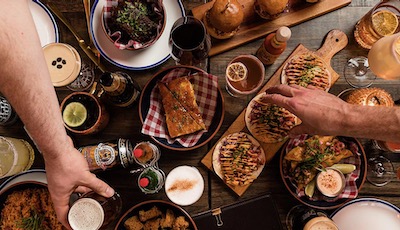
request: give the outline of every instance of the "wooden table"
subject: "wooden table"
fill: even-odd
[[[194,214],[254,197],[270,192],[274,197],[282,223],[285,227],[285,217],[290,208],[300,203],[286,190],[279,173],[279,153],[266,165],[260,176],[240,198],[232,192],[224,183],[199,162],[247,105],[251,98],[240,99],[229,96],[224,89],[225,85],[224,73],[228,62],[237,55],[244,54],[254,54],[263,40],[259,39],[245,44],[239,47],[209,58],[208,72],[219,77],[218,81],[225,99],[225,116],[222,127],[216,136],[207,145],[191,151],[183,152],[172,151],[161,147],[162,154],[159,163],[160,168],[167,173],[177,166],[182,165],[197,166],[205,180],[205,190],[199,201],[192,205],[184,207],[190,214]],[[286,50],[273,65],[266,67],[266,83],[299,43],[312,50],[318,50],[325,35],[332,29],[339,29],[345,32],[350,40],[347,47],[334,56],[331,63],[334,70],[341,75],[347,59],[358,55],[367,56],[367,51],[362,49],[356,44],[352,35],[355,24],[378,0],[354,0],[348,6],[292,27],[292,37],[289,41]],[[112,107],[108,109],[111,115],[111,119],[105,130],[98,134],[90,136],[72,136],[77,146],[82,146],[115,139],[121,137],[130,139],[134,143],[152,139],[140,133],[141,127],[137,104],[132,108],[125,109]],[[142,201],[152,199],[159,199],[168,200],[164,191],[151,195],[142,194],[137,185],[137,176],[130,174],[128,169],[115,169],[99,173],[98,177],[104,180],[121,193],[124,202],[123,211]],[[52,0],[55,5],[68,19],[73,26],[85,40],[89,41],[85,20],[83,5],[80,0],[58,1]],[[400,181],[396,179],[384,187],[375,187],[366,181],[359,193],[359,197],[374,197],[388,201],[400,208]],[[143,87],[152,75],[164,68],[174,65],[174,61],[171,59],[156,68],[144,71],[124,71],[128,73]],[[390,81],[377,79],[373,86],[384,88],[392,94],[395,100],[400,100],[400,81]],[[23,128],[21,121],[10,127],[0,127],[0,135],[29,139]],[[57,19],[60,31],[60,41],[75,46],[83,58],[87,59],[73,36],[61,22]],[[336,94],[347,88],[351,88],[342,75],[329,92]],[[199,0],[184,1],[185,8],[188,13],[192,8],[205,3]],[[60,102],[68,94],[72,92],[66,88],[56,88]],[[32,168],[43,168],[43,157],[36,152],[36,159]],[[386,154],[393,162],[396,169],[400,166],[400,155]],[[102,59],[103,63],[109,71],[121,70]],[[366,144],[366,152],[368,155],[371,151]],[[360,140],[368,145],[369,140]]]

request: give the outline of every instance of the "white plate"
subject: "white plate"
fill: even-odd
[[[39,37],[42,47],[50,43],[58,42],[59,40],[59,34],[58,27],[54,18],[50,12],[40,1],[36,0],[28,0],[31,13],[37,30],[38,31]]]
[[[0,193],[7,188],[17,183],[25,181],[30,181],[39,182],[47,184],[47,180],[45,170],[41,169],[32,169],[13,176],[9,178],[0,185]]]
[[[163,32],[158,41],[151,46],[142,50],[137,50],[133,51],[127,50],[119,50],[107,37],[102,28],[101,22],[102,18],[102,10],[106,0],[96,0],[91,10],[90,31],[96,47],[105,59],[118,67],[130,70],[143,70],[155,67],[166,61],[170,56],[169,36],[173,23],[179,18],[185,15],[184,9],[180,0],[163,0],[166,19],[166,24]]]
[[[382,200],[377,199],[373,198],[361,198],[352,201],[346,204],[334,212],[331,216],[332,219],[336,224],[340,230],[356,230],[354,229],[371,230],[381,229],[390,230],[400,230],[400,209],[394,205]]]

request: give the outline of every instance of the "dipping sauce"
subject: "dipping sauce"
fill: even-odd
[[[165,186],[165,190],[167,195],[170,200],[176,204],[181,205],[190,205],[196,202],[202,195],[204,188],[204,181],[202,176],[196,167],[188,166],[179,166],[172,170],[168,175],[166,179]]]
[[[156,161],[160,158],[160,152],[159,148],[155,145],[149,142],[139,142],[134,148],[133,152],[134,160],[140,165],[145,165],[150,164],[154,165]]]
[[[344,176],[340,171],[333,168],[326,168],[326,170],[319,173],[317,177],[317,187],[320,192],[324,195],[328,197],[334,197],[340,194],[344,188],[345,184],[345,181]]]
[[[338,228],[334,222],[330,219],[328,217],[320,216],[321,217],[316,217],[308,221],[304,227],[303,230],[338,230]]]

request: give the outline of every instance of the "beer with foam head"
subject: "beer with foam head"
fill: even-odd
[[[70,210],[68,214],[68,219],[69,223],[74,230],[96,230],[100,228],[103,224],[104,220],[104,211],[102,206],[95,200],[91,198],[81,198],[74,203]]]
[[[69,211],[68,216],[68,220],[71,227],[75,230],[97,230],[101,228],[107,226],[114,221],[121,211],[122,206],[122,202],[120,197],[118,193],[115,193],[112,197],[108,198],[102,196],[93,192],[88,192],[90,193],[83,194],[78,200],[74,202]]]

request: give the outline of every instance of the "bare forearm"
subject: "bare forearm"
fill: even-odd
[[[392,108],[376,106],[375,107],[369,106],[365,106],[349,105],[348,113],[344,115],[343,126],[339,132],[344,132],[341,135],[380,140],[392,141],[396,142],[400,142],[400,107],[396,107]]]
[[[48,71],[35,27],[26,0],[17,0],[5,3],[1,2],[8,5],[0,10],[0,26],[2,32],[0,36],[1,43],[0,48],[0,60],[2,64],[0,68],[0,91],[4,94],[14,107],[32,137],[46,157],[53,157],[60,153],[55,153],[56,145],[58,150],[65,151],[72,147],[64,129],[57,99],[54,88],[51,83]],[[19,12],[18,17],[14,17],[13,12]],[[13,25],[12,30],[7,27]]]

